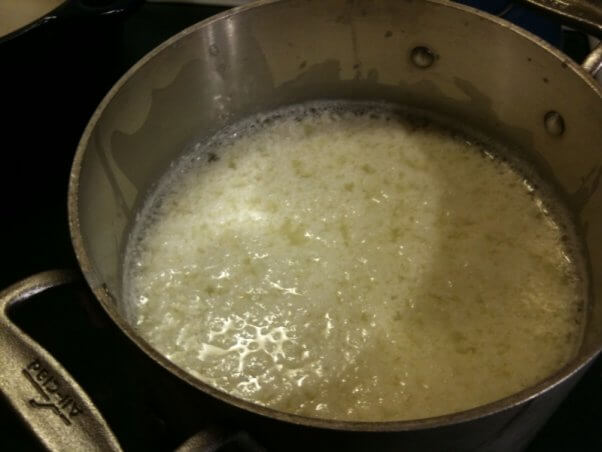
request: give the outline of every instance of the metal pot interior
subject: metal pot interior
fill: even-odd
[[[193,138],[207,137],[231,123],[258,112],[267,111],[290,104],[319,99],[384,100],[437,113],[507,144],[539,169],[541,175],[556,187],[571,209],[588,251],[591,279],[588,323],[580,353],[571,364],[541,385],[481,409],[471,410],[473,418],[522,402],[565,378],[594,357],[602,345],[602,192],[597,188],[602,170],[602,105],[600,88],[574,63],[536,38],[503,21],[467,8],[440,1],[295,0],[267,1],[229,11],[187,29],[146,56],[123,77],[104,99],[90,122],[79,145],[71,176],[69,210],[73,243],[86,278],[105,309],[138,345],[169,369],[192,384],[240,406],[247,406],[215,391],[181,371],[151,349],[125,320],[121,303],[121,264],[124,246],[142,200],[158,178]],[[434,63],[426,69],[412,62],[412,50],[423,45],[434,54]],[[547,127],[544,117],[553,110],[563,116],[564,132]],[[463,414],[448,416],[445,422],[461,421]]]

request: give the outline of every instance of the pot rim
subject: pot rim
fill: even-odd
[[[146,63],[181,39],[209,25],[254,8],[289,0],[258,0],[249,4],[230,9],[199,22],[181,31],[165,41],[146,54],[121,77],[104,97],[90,119],[82,135],[75,154],[70,175],[68,198],[68,216],[71,239],[78,262],[85,278],[98,301],[114,323],[149,357],[180,379],[199,390],[233,406],[258,415],[294,424],[325,429],[364,432],[387,432],[419,430],[453,425],[492,415],[525,404],[572,377],[591,362],[602,350],[602,344],[572,360],[559,370],[538,383],[519,392],[493,402],[470,409],[440,416],[413,420],[391,421],[351,421],[317,418],[287,413],[235,397],[208,384],[174,364],[142,338],[137,332],[116,309],[114,298],[98,278],[84,245],[81,233],[78,210],[79,198],[79,182],[82,163],[89,140],[104,111],[118,92],[132,77]],[[473,8],[444,0],[424,0],[428,3],[455,9],[474,15],[517,34],[522,38],[540,47],[558,60],[559,66],[569,69],[592,89],[598,98],[602,99],[602,89],[590,75],[566,55],[535,35],[505,20]]]

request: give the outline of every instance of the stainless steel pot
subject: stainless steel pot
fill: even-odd
[[[218,399],[264,430],[286,432],[265,444],[277,450],[331,449],[336,446],[352,450],[520,450],[526,446],[602,348],[602,191],[597,188],[602,174],[602,90],[585,70],[537,38],[500,19],[441,0],[281,0],[265,0],[217,15],[180,33],[144,57],[112,89],[95,112],[82,136],[72,169],[68,202],[73,245],[85,278],[105,311],[142,351],[183,380]],[[449,116],[518,150],[523,158],[533,163],[564,197],[582,233],[589,259],[591,296],[584,342],[577,356],[563,369],[536,385],[502,400],[460,413],[422,420],[397,422],[347,422],[305,418],[261,407],[216,390],[178,368],[146,343],[121,314],[121,259],[127,236],[144,195],[192,137],[210,136],[227,124],[253,114],[293,103],[321,99],[383,99]],[[88,398],[58,363],[12,324],[5,311],[13,303],[52,286],[72,280],[72,274],[50,272],[35,276],[1,293],[0,351],[4,365],[0,370],[0,388],[49,448],[65,449],[94,444],[100,449],[119,449],[118,443]],[[587,60],[591,71],[599,67],[600,51]],[[276,442],[286,436],[286,445]]]

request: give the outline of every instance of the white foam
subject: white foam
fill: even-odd
[[[326,107],[311,114],[293,114],[252,127],[210,151],[220,158],[207,164],[179,168],[145,210],[145,219],[131,237],[124,292],[133,300],[137,329],[160,351],[193,374],[234,395],[289,412],[328,418],[362,420],[418,419],[467,409],[510,395],[550,375],[571,357],[580,340],[582,295],[572,255],[561,241],[562,229],[545,210],[545,204],[518,172],[480,147],[441,130],[373,111],[360,115]]]

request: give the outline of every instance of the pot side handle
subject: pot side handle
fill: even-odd
[[[44,445],[49,450],[84,450],[121,451],[120,445],[104,419],[89,397],[65,369],[52,356],[11,321],[8,312],[11,306],[24,301],[49,289],[82,280],[78,272],[63,270],[55,270],[36,274],[21,281],[0,292],[0,391]]]
[[[598,0],[570,0],[566,1],[550,0],[521,0],[522,2],[555,16],[563,22],[571,24],[582,31],[598,38],[601,42],[588,56],[582,64],[583,69],[587,71],[592,77],[596,77],[602,68],[602,3]]]
[[[602,41],[593,49],[591,53],[587,56],[582,65],[583,69],[590,73],[594,78],[599,73],[602,68]]]
[[[602,38],[602,3],[597,0],[566,0],[562,1],[554,0],[520,0],[521,2],[546,12],[557,17],[564,23],[570,24],[581,30],[597,37]]]

